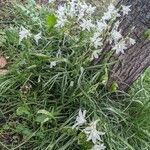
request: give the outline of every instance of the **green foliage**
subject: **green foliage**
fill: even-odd
[[[150,40],[150,29],[148,29],[145,33],[146,38],[149,40]]]
[[[88,150],[94,145],[90,142],[87,142],[87,138],[84,133],[72,128],[76,118],[76,113],[79,108],[85,108],[88,112],[87,120],[100,119],[98,127],[106,133],[103,140],[108,150],[146,150],[150,149],[150,118],[150,95],[149,82],[150,70],[131,88],[130,94],[118,94],[115,98],[110,93],[117,92],[118,85],[114,82],[109,88],[109,92],[105,89],[108,81],[108,73],[109,65],[107,62],[93,66],[87,57],[87,53],[89,53],[89,47],[84,45],[87,35],[83,33],[81,39],[77,39],[68,37],[66,29],[63,31],[58,32],[54,30],[48,30],[56,25],[57,18],[44,7],[38,10],[34,2],[29,0],[29,4],[23,6],[19,4],[15,5],[12,10],[16,16],[14,19],[14,24],[10,25],[9,29],[6,28],[0,35],[5,39],[1,45],[5,55],[9,57],[9,74],[0,77],[0,137],[0,147],[2,150],[7,149],[61,150]],[[19,46],[19,29],[22,24],[35,34],[42,30],[42,38],[38,46],[33,39],[25,39]],[[52,61],[56,61],[57,65],[51,68],[50,66]],[[66,31],[66,35],[61,33]],[[60,47],[62,54],[59,53]]]
[[[6,31],[7,42],[10,44],[17,44],[18,43],[18,39],[19,39],[17,30],[13,28],[11,28],[7,30]]]
[[[48,27],[49,28],[53,28],[57,22],[57,19],[55,15],[54,14],[50,14],[46,16],[46,23]]]
[[[16,113],[18,115],[30,115],[30,113],[28,109],[28,108],[21,106],[17,108]]]
[[[80,145],[81,149],[86,150],[91,149],[93,145],[92,142],[90,142],[86,141],[87,138],[85,134],[84,133],[80,133],[78,136],[78,144]]]
[[[47,116],[43,115],[39,115],[38,117],[37,115],[36,121],[42,124],[43,124],[48,121],[50,120]]]
[[[117,92],[118,86],[119,85],[115,82],[113,82],[110,87],[109,90],[111,93]]]
[[[5,32],[4,32],[0,30],[0,46],[1,48],[6,41],[6,37]]]
[[[32,131],[28,128],[29,127],[22,124],[18,124],[16,127],[15,131],[20,134],[21,134],[25,137],[27,137],[31,135],[32,133]]]
[[[42,124],[43,124],[49,121],[54,120],[55,120],[56,117],[54,113],[55,113],[53,109],[51,112],[49,112],[45,110],[40,110],[37,112],[37,114],[41,114],[37,116],[36,121]]]
[[[109,69],[105,68],[105,73],[102,77],[102,84],[106,86],[108,81],[108,77],[109,79],[108,74],[108,70]]]

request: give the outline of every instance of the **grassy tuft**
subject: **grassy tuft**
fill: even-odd
[[[50,19],[52,16],[49,12],[48,8],[31,3],[24,6],[18,3],[12,3],[11,8],[13,19],[7,25],[2,21],[4,27],[0,30],[4,33],[2,38],[6,38],[0,46],[1,53],[6,57],[9,57],[8,62],[8,69],[9,71],[7,75],[0,75],[0,149],[5,150],[5,149],[20,150],[28,149],[32,150],[87,150],[91,148],[92,144],[86,141],[85,134],[74,129],[72,129],[78,109],[82,108],[87,110],[87,121],[99,119],[98,128],[106,133],[102,138],[107,150],[150,150],[150,100],[149,79],[150,71],[148,70],[134,85],[129,94],[124,93],[120,95],[114,96],[105,88],[105,80],[107,77],[107,68],[110,64],[105,63],[93,66],[87,58],[89,47],[84,45],[84,40],[79,42],[72,38],[69,42],[67,38],[62,32],[58,32],[53,28],[54,18],[52,24]],[[42,31],[43,37],[38,46],[33,39],[28,39],[19,44],[19,37],[18,33],[21,25],[29,29],[32,33],[37,34],[39,30]],[[51,68],[49,63],[53,61],[58,62],[56,67]],[[59,53],[60,47],[63,55],[56,57],[52,57]],[[10,9],[6,8],[5,13],[10,13]],[[30,9],[30,13],[26,12]],[[72,31],[74,35],[76,33]]]

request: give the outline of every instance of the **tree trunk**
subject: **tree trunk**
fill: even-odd
[[[108,85],[110,86],[114,81],[118,84],[119,90],[123,91],[127,90],[132,83],[144,72],[146,68],[150,67],[150,41],[144,36],[146,31],[150,28],[150,0],[121,0],[118,4],[118,6],[123,5],[131,5],[131,10],[132,10],[128,15],[124,17],[120,27],[124,36],[131,32],[131,28],[135,27],[131,37],[135,39],[136,40],[136,44],[124,52],[126,53],[119,56],[119,57],[114,54],[112,59],[119,60],[115,64],[111,66]]]

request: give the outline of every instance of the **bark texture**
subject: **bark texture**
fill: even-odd
[[[136,44],[128,49],[129,50],[126,50],[124,55],[120,55],[119,57],[114,54],[113,59],[118,60],[111,68],[110,73],[109,81],[109,85],[114,81],[118,84],[119,88],[119,90],[123,90],[123,91],[127,90],[132,83],[144,72],[146,68],[150,67],[150,42],[144,35],[147,30],[150,29],[150,0],[121,0],[118,4],[118,6],[122,4],[125,5],[131,5],[131,9],[132,11],[124,18],[120,26],[122,33],[124,36],[131,32],[131,37],[135,39],[136,40]],[[135,27],[134,31],[132,33],[131,28]]]

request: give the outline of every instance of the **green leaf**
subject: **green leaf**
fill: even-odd
[[[54,115],[52,114],[54,113],[51,113],[45,110],[40,110],[36,113],[41,114],[43,114],[48,116],[50,120],[51,119],[55,119]]]
[[[20,124],[16,126],[16,131],[19,133],[23,134],[25,136],[29,136],[33,133],[32,132],[27,126]]]
[[[43,60],[51,59],[50,58],[50,56],[42,54],[38,53],[40,54],[35,53],[31,53],[31,55]]]
[[[29,69],[27,70],[34,69],[38,66],[37,65],[33,65],[26,68]]]
[[[150,29],[148,29],[145,33],[146,39],[147,37],[149,41],[150,39]]]
[[[108,81],[108,70],[109,69],[105,68],[105,73],[102,77],[102,84],[106,86],[106,85]]]
[[[55,15],[54,14],[50,14],[46,17],[46,21],[48,28],[52,28],[56,25],[57,21],[57,19]]]
[[[50,120],[47,116],[43,115],[40,115],[36,117],[36,122],[43,124],[44,123]]]
[[[26,107],[20,106],[22,107],[18,107],[18,109],[16,111],[17,115],[21,116],[22,115],[30,115],[30,113]]]
[[[109,91],[113,93],[117,91],[118,87],[118,84],[115,82],[113,82],[109,90]]]

